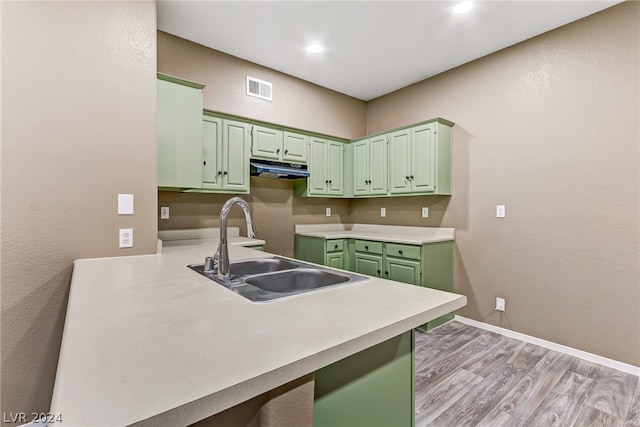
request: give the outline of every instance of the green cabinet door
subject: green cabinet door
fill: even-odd
[[[369,182],[370,176],[369,172],[370,154],[370,147],[369,140],[363,140],[353,143],[353,192],[354,196],[367,195],[369,194]]]
[[[323,264],[334,268],[343,269],[345,268],[345,252],[344,254],[345,243],[344,239],[333,239],[331,240],[326,240],[325,242],[324,251],[325,255]]]
[[[387,135],[381,135],[369,139],[369,195],[386,195],[388,186],[388,166],[387,143]]]
[[[308,168],[310,175],[308,179],[308,191],[310,195],[325,195],[327,191],[328,180],[327,175],[328,160],[326,154],[329,141],[321,138],[312,137],[310,140],[310,156]]]
[[[435,192],[435,171],[436,167],[435,160],[436,155],[435,146],[435,131],[436,123],[429,123],[424,125],[412,128],[412,143],[411,160],[412,164],[411,171],[411,192]]]
[[[223,165],[222,169],[223,185],[223,189],[241,193],[249,193],[250,172],[249,167],[249,152],[250,148],[249,125],[245,123],[227,120],[223,120],[223,142],[222,153]]]
[[[220,189],[222,185],[222,119],[204,115],[202,125],[202,157],[201,161],[202,185],[202,189]]]
[[[325,260],[326,258],[325,265],[331,267],[340,269],[344,269],[344,256],[343,252],[334,252],[336,253],[331,253],[327,254]]]
[[[282,131],[270,128],[258,126],[252,126],[251,133],[252,140],[251,145],[251,157],[277,161],[282,160],[283,135]]]
[[[307,163],[307,152],[309,140],[309,136],[305,135],[286,131],[283,134],[283,145],[282,160],[288,162],[303,163],[301,164]]]
[[[158,187],[187,188],[199,188],[201,181],[201,171],[199,167],[201,155],[201,148],[200,144],[203,108],[203,99],[202,90],[204,86],[158,74],[157,87],[157,159]]]
[[[329,141],[327,149],[328,149],[327,157],[329,159],[327,176],[328,180],[327,194],[335,196],[340,196],[344,194],[344,144],[334,141]]]
[[[389,136],[388,155],[389,163],[389,192],[392,194],[402,194],[411,192],[411,133],[410,129],[404,129],[391,133]]]
[[[356,252],[354,258],[354,270],[355,272],[375,277],[382,277],[382,271],[383,259],[382,255],[368,254]]]
[[[384,278],[400,282],[416,285],[421,285],[421,265],[420,261],[401,259],[397,258],[385,257]]]

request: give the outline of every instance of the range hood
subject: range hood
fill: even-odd
[[[254,159],[250,159],[250,175],[260,177],[284,179],[296,179],[309,177],[309,173],[306,165],[270,161]]]

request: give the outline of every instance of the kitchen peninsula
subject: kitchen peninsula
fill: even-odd
[[[215,250],[216,238],[192,241],[180,240],[163,245],[161,254],[111,258],[83,259],[75,262],[51,407],[51,412],[63,414],[62,425],[74,426],[155,425],[188,425],[220,412],[384,342],[466,304],[466,296],[374,278],[363,282],[319,290],[267,303],[253,303],[187,268],[187,264],[200,263]],[[236,245],[229,245],[231,261],[272,256],[267,253]]]

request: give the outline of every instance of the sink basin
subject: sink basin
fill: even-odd
[[[297,264],[281,258],[264,258],[259,259],[230,263],[230,274],[233,276],[245,276],[293,269],[297,267]]]
[[[245,279],[246,283],[268,292],[285,293],[308,290],[343,283],[349,281],[349,277],[344,275],[318,269],[304,268],[300,268],[272,274],[266,274],[249,277]]]
[[[350,284],[370,279],[368,277],[344,271],[331,269],[296,260],[292,260],[274,256],[230,263],[230,280],[220,280],[214,272],[205,272],[203,264],[188,265],[187,267],[254,302],[263,302],[308,292],[328,287]]]

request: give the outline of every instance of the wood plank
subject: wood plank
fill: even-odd
[[[482,422],[488,423],[493,419],[495,425],[501,425],[499,421],[505,413],[510,415],[515,420],[525,420],[533,414],[546,395],[553,389],[571,364],[572,360],[571,357],[556,351],[549,351],[543,357],[535,366],[535,367],[522,378],[489,413]]]
[[[479,422],[475,427],[490,427],[505,426],[514,427],[518,425],[518,420],[516,419],[510,414],[498,410],[497,412],[493,413],[493,411]]]
[[[490,348],[498,343],[498,338],[484,334],[482,334],[456,349],[454,349],[445,357],[443,357],[432,363],[428,358],[424,359],[420,364],[416,364],[415,368],[416,374],[416,389],[423,393],[427,392],[445,378],[459,368],[464,363],[476,360],[480,364],[485,356],[484,350]]]
[[[486,351],[482,358],[478,360],[475,359],[467,361],[460,366],[462,369],[466,369],[480,376],[485,377],[490,375],[506,363],[514,354],[518,354],[525,349],[526,343],[504,337],[500,337],[499,343]]]
[[[533,414],[525,421],[525,425],[564,427],[573,425],[585,403],[589,393],[593,387],[595,380],[572,371],[567,371],[556,385],[549,393],[541,403]]]
[[[482,334],[483,331],[477,328],[469,327],[459,322],[450,322],[428,333],[416,329],[416,342],[415,346],[416,352],[416,365],[419,365],[423,360],[428,359],[431,363],[447,355],[453,350],[458,348],[478,336]],[[458,328],[457,325],[462,325],[464,328]]]
[[[434,420],[434,425],[453,426],[474,426],[484,419],[488,414],[509,391],[547,354],[548,350],[532,344],[526,344],[516,340],[506,339],[507,344],[503,344],[503,348],[511,347],[519,350],[506,359],[502,367],[493,367],[493,371],[488,375],[468,393],[454,406],[449,408]],[[484,371],[487,365],[494,365],[491,363],[484,363],[480,367],[480,372]]]
[[[586,376],[595,380],[600,377],[600,373],[602,369],[602,365],[597,364],[593,362],[578,358],[574,358],[571,366],[569,369],[574,372],[582,376]]]
[[[588,406],[584,406],[574,424],[575,427],[587,426],[610,427],[624,427],[624,421],[616,416],[603,412],[595,408]]]
[[[424,393],[416,397],[416,427],[426,426],[457,401],[472,388],[483,379],[482,378],[466,370],[457,370],[457,371],[435,387],[428,393]]]
[[[593,389],[590,394],[586,404],[600,411],[614,416],[623,420],[625,419],[631,405],[638,378],[630,374],[621,371],[606,367],[602,367]]]
[[[640,377],[636,383],[636,387],[634,395],[631,401],[630,407],[627,414],[625,421],[624,427],[640,427]]]

